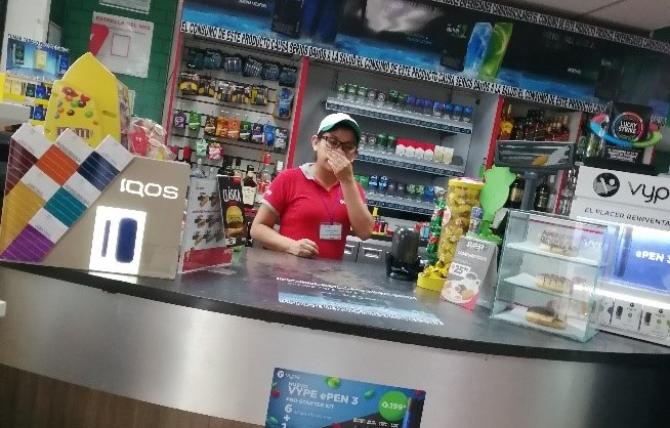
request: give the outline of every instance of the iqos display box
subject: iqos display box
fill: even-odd
[[[16,132],[11,141],[0,233],[0,259],[11,261],[104,272],[165,278],[174,278],[176,274],[183,214],[190,170],[187,164],[134,157],[110,136],[94,149],[70,130],[63,132],[53,144],[37,129],[26,123]]]

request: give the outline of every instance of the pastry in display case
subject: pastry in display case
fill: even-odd
[[[612,257],[614,243],[618,234],[618,226],[597,222],[573,220],[563,217],[531,212],[511,211],[500,263],[500,273],[493,307],[492,318],[560,335],[580,341],[587,341],[596,334],[597,318],[595,308],[597,285]]]

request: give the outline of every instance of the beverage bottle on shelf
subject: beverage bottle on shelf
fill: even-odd
[[[587,147],[585,153],[586,158],[598,157],[601,153],[602,141],[595,133],[591,133],[588,140]]]
[[[510,139],[513,140],[523,140],[523,123],[522,119],[518,118],[517,118],[515,119],[514,120],[513,127]]]
[[[533,141],[535,138],[535,126],[534,113],[533,111],[529,111],[525,119],[523,127],[523,140],[529,141]]]
[[[554,124],[553,119],[546,122],[545,141],[554,141],[555,139],[555,122]]]
[[[235,158],[233,162],[233,175],[234,177],[243,178],[244,174],[241,168],[241,159],[239,158]]]
[[[255,203],[258,186],[255,178],[255,174],[253,166],[249,166],[247,169],[247,173],[242,183],[242,197],[243,203],[246,208],[253,208]]]
[[[257,176],[257,183],[258,187],[255,200],[256,204],[261,204],[266,190],[272,180],[270,171],[271,167],[270,166],[271,156],[264,156],[263,163],[259,172]]]
[[[569,142],[570,138],[569,117],[569,116],[566,115],[562,117],[562,122],[560,126],[560,130],[559,141]]]
[[[577,177],[575,168],[567,171],[568,176],[567,179],[566,184],[562,191],[561,191],[559,204],[558,209],[558,214],[568,216],[570,212],[576,186]]]
[[[514,122],[511,115],[512,105],[508,104],[506,109],[504,109],[500,124],[500,128],[499,139],[502,140],[507,140],[511,139],[513,129],[514,125]]]
[[[230,176],[230,177],[234,176],[233,163],[232,165],[233,160],[229,158],[228,159],[224,167],[223,168],[223,175]]]
[[[510,188],[510,192],[505,207],[515,209],[520,209],[522,201],[525,187],[525,181],[521,175],[517,174],[516,178],[512,184]]]
[[[534,123],[534,141],[545,141],[547,136],[546,133],[546,128],[544,114],[544,110],[539,110]]]
[[[560,141],[561,137],[561,125],[560,118],[556,117],[553,125],[552,134],[553,132],[552,138],[553,136],[552,141]]]
[[[534,203],[534,210],[541,212],[547,212],[548,206],[549,206],[550,188],[547,181],[547,178],[545,177],[537,188],[536,191]]]
[[[277,161],[276,167],[274,172],[271,177],[271,179],[273,182],[275,178],[282,172],[284,168],[284,164],[283,161]]]

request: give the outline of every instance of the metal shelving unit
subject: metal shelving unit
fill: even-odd
[[[446,132],[466,134],[472,134],[472,124],[446,119],[430,117],[430,116],[407,112],[369,105],[356,104],[349,101],[338,99],[330,96],[326,101],[326,110],[346,113],[380,120],[440,131]]]
[[[356,160],[363,162],[416,171],[430,174],[438,176],[451,177],[458,177],[464,175],[464,167],[457,165],[447,165],[441,163],[403,157],[388,153],[384,153],[361,150]]]
[[[391,196],[372,193],[368,195],[368,205],[397,211],[419,214],[427,216],[431,216],[434,208],[433,204],[429,203],[414,201],[407,199],[403,199]]]
[[[243,148],[285,155],[286,153],[287,149],[279,149],[263,144],[258,144],[250,142],[245,142],[232,139],[205,135],[202,132],[198,131],[198,135],[191,135],[175,132],[171,134],[172,136],[194,140],[199,140],[204,139],[209,142],[219,143],[230,147],[230,146]]]

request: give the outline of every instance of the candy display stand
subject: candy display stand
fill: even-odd
[[[479,205],[479,195],[485,183],[467,178],[450,179],[444,210],[439,208],[443,205],[438,205],[434,217],[441,218],[441,231],[439,232],[438,261],[427,267],[419,275],[417,283],[418,287],[438,292],[442,290],[449,271],[450,264],[454,257],[458,240],[467,233],[470,222],[470,215],[473,207]]]
[[[69,128],[88,143],[91,148],[95,148],[102,142],[105,137],[110,136],[126,147],[126,135],[130,120],[128,93],[128,89],[90,53],[86,53],[76,60],[64,75],[62,79],[54,82],[51,98],[48,105],[45,128],[45,135],[50,141],[55,141],[63,130]]]

